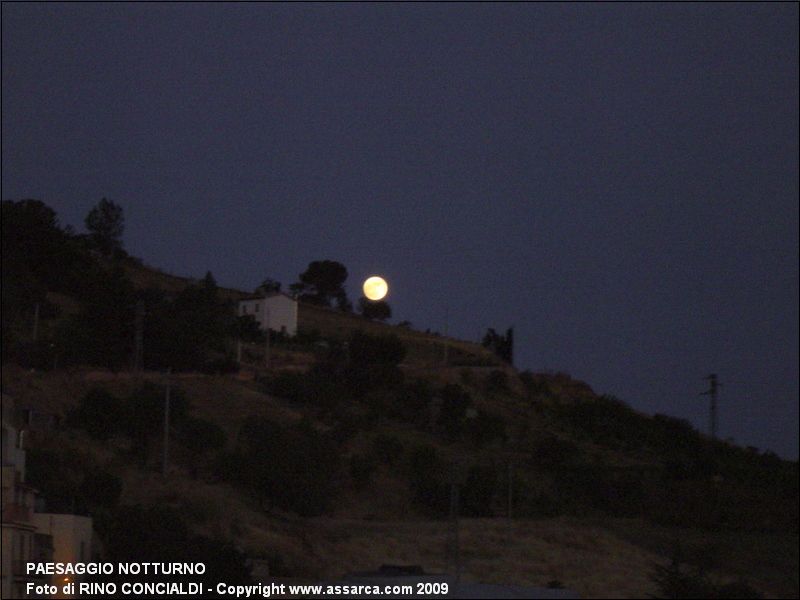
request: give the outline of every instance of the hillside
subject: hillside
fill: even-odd
[[[180,561],[200,547],[221,572],[241,571],[244,559],[266,562],[272,575],[309,580],[374,569],[383,564],[419,564],[428,572],[454,572],[456,554],[466,580],[522,585],[561,585],[588,597],[638,597],[669,594],[675,586],[706,597],[759,594],[768,597],[798,596],[798,463],[705,437],[685,421],[664,415],[647,416],[565,374],[518,372],[478,345],[378,322],[314,305],[300,304],[298,337],[272,341],[270,368],[265,367],[264,340],[237,321],[231,303],[245,292],[219,288],[210,274],[200,281],[160,273],[127,256],[101,256],[45,219],[44,234],[27,240],[39,254],[4,244],[3,396],[18,409],[57,417],[26,435],[29,482],[42,492],[50,510],[91,514],[111,557],[130,559],[157,550]],[[143,369],[131,371],[136,302],[145,303]],[[167,366],[171,396],[169,462],[166,475],[161,473],[163,414]],[[458,491],[458,553],[450,506]],[[236,339],[247,337],[241,365],[234,363]],[[29,319],[34,302],[38,307],[37,338],[32,339]],[[657,567],[666,567],[679,558],[680,570],[662,572],[659,584]]]
[[[365,319],[357,315],[307,303],[300,302],[298,313],[298,327],[300,331],[309,334],[316,331],[322,338],[346,339],[353,330],[360,330],[373,335],[390,334],[397,335],[408,349],[408,356],[412,363],[419,365],[440,364],[444,358],[444,344],[448,346],[448,363],[456,365],[497,366],[501,364],[495,355],[480,345],[456,339]],[[198,280],[172,275],[144,265],[133,259],[125,262],[125,271],[137,288],[157,288],[171,294],[176,294],[190,285],[198,283]],[[218,291],[220,298],[225,301],[233,302],[248,296],[249,292],[219,287]]]
[[[120,502],[176,507],[189,516],[197,530],[224,539],[234,539],[248,556],[266,558],[275,574],[311,580],[374,568],[380,564],[421,564],[430,572],[453,572],[448,549],[452,530],[447,520],[432,518],[414,503],[401,465],[380,465],[367,486],[355,490],[350,473],[338,474],[339,498],[327,515],[303,518],[281,509],[269,509],[211,473],[197,473],[197,458],[177,446],[169,477],[165,480],[152,462],[147,466],[131,464],[123,442],[100,443],[79,430],[63,429],[47,440],[36,440],[46,446],[56,443],[86,455],[91,463],[121,476],[124,484]],[[555,580],[587,597],[641,597],[657,591],[650,577],[654,564],[667,564],[676,540],[682,540],[688,554],[716,553],[719,563],[712,571],[714,577],[726,582],[742,577],[769,597],[791,597],[797,588],[797,535],[774,532],[727,532],[649,524],[646,519],[592,515],[531,515],[521,506],[519,516],[510,521],[501,517],[463,518],[459,524],[464,578],[476,581],[541,586]],[[243,421],[256,415],[287,424],[315,415],[308,407],[261,393],[255,384],[231,377],[187,375],[174,380],[191,401],[193,415],[218,423],[231,441]],[[91,389],[100,386],[122,397],[133,392],[139,385],[128,374],[81,370],[66,372],[32,373],[8,366],[3,371],[3,390],[18,404],[63,415]],[[357,456],[371,438],[390,431],[406,446],[428,442],[444,453],[455,450],[428,433],[388,420],[355,435],[342,449],[345,455]],[[469,461],[480,453],[459,445],[457,454]],[[502,448],[492,448],[493,460],[501,460]],[[161,377],[153,373],[144,377],[154,381]]]

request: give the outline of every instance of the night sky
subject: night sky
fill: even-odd
[[[349,269],[348,292],[354,301],[365,276],[379,273],[389,280],[393,321],[410,320],[416,328],[437,330],[475,341],[488,327],[516,329],[516,364],[520,369],[564,371],[644,411],[687,418],[705,432],[709,426],[705,376],[714,371],[721,380],[719,435],[791,458],[798,456],[798,4],[470,4],[302,4],[2,4],[2,199],[38,198],[57,210],[62,222],[82,232],[84,215],[104,196],[124,206],[126,249],[146,263],[176,274],[201,277],[210,269],[220,284],[250,291],[268,276],[290,285],[313,259],[339,260]]]

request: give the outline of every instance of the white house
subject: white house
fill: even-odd
[[[64,576],[32,573],[27,572],[27,563],[40,563],[59,562],[70,563],[96,561],[100,554],[99,541],[94,534],[92,517],[69,514],[56,514],[35,512],[40,497],[37,490],[26,483],[24,442],[28,429],[17,429],[17,416],[12,398],[2,394],[2,526],[0,530],[2,541],[0,573],[0,599],[32,597],[45,597],[37,594],[27,595],[26,591],[28,583],[58,585],[58,593],[46,597],[58,598],[73,598],[75,594],[64,594],[62,585],[67,581]]]
[[[252,315],[258,323],[261,329],[265,330],[268,326],[270,330],[284,333],[290,336],[297,335],[297,300],[282,292],[274,292],[263,296],[255,297],[239,301],[238,314],[241,316]]]

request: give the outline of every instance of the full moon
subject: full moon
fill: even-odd
[[[369,299],[375,301],[383,299],[388,292],[388,284],[384,279],[378,276],[372,276],[365,280],[363,287],[363,291],[365,296]]]

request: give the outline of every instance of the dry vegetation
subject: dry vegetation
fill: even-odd
[[[325,337],[344,339],[356,329],[372,335],[385,335],[391,333],[397,335],[408,349],[407,363],[416,366],[439,365],[443,363],[445,354],[444,345],[448,346],[448,364],[472,364],[484,366],[498,366],[500,362],[495,355],[480,345],[434,334],[421,332],[406,328],[368,320],[357,315],[344,313],[322,307],[300,303],[298,313],[298,326],[301,331],[309,332],[316,331]]]
[[[264,506],[224,482],[198,479],[180,464],[173,467],[169,477],[121,462],[111,449],[80,434],[69,433],[66,443],[78,445],[94,455],[96,462],[123,474],[123,503],[155,503],[176,506],[193,521],[198,532],[234,540],[252,557],[270,560],[279,567],[276,574],[308,579],[339,577],[349,572],[374,569],[381,564],[420,564],[429,572],[453,572],[448,561],[452,527],[448,521],[424,520],[409,511],[408,487],[388,469],[381,469],[369,487],[361,491],[343,490],[330,516],[305,519]],[[459,520],[463,579],[477,582],[541,586],[556,581],[588,598],[615,597],[642,597],[656,593],[650,575],[654,564],[666,564],[676,534],[699,549],[710,544],[726,547],[725,565],[718,565],[713,576],[720,582],[744,576],[769,597],[790,597],[796,590],[797,536],[736,536],[671,530],[648,525],[639,520],[561,518],[509,521],[503,518]],[[253,383],[217,376],[176,376],[175,383],[185,391],[196,415],[217,422],[231,438],[247,415],[262,415],[279,422],[298,421],[303,412],[290,402],[263,395]],[[3,389],[19,404],[63,414],[89,389],[99,384],[120,396],[131,392],[137,384],[127,373],[82,370],[34,373],[13,367],[3,367]],[[409,444],[426,439],[422,432],[400,427],[391,430]],[[147,374],[146,379],[160,380],[159,374]],[[364,441],[355,438],[353,449]],[[752,568],[761,556],[758,571]]]

